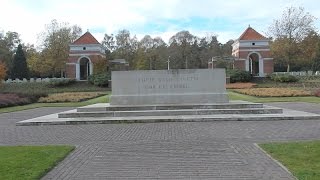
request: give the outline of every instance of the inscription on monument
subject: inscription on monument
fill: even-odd
[[[192,85],[192,81],[196,81],[200,78],[197,76],[188,76],[184,77],[178,77],[164,78],[160,77],[156,78],[152,77],[146,77],[138,78],[137,80],[138,85],[139,83],[140,88],[149,89],[186,89],[191,87]]]

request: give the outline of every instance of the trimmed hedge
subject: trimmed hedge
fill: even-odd
[[[317,89],[314,94],[314,96],[319,97],[320,97],[320,89]]]
[[[231,83],[238,82],[250,82],[252,78],[251,74],[249,72],[241,70],[235,69],[234,70],[230,70],[228,73],[230,77],[230,81]]]
[[[72,84],[76,82],[75,79],[63,78],[51,78],[48,84],[50,88],[51,87],[55,87],[66,86]]]
[[[109,86],[108,85],[110,79],[110,75],[107,73],[105,74],[93,74],[89,76],[88,81],[92,84],[96,86],[103,87]]]
[[[34,97],[23,96],[25,95],[14,94],[10,93],[12,94],[0,94],[0,108],[5,107],[7,107],[21,105],[29,104],[34,102],[38,99]]]
[[[287,82],[297,82],[299,79],[295,76],[287,74],[280,75],[276,75],[274,74],[270,76],[271,80],[275,81],[276,82],[286,83]]]

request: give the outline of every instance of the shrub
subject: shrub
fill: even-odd
[[[250,82],[252,78],[251,74],[249,72],[241,70],[235,69],[233,70],[231,70],[228,72],[230,77],[230,81],[231,83],[238,82]]]
[[[88,81],[92,84],[96,86],[103,87],[108,85],[110,78],[110,74],[108,73],[104,73],[106,74],[94,74],[89,76]]]
[[[22,95],[10,93],[11,94],[0,94],[0,108],[4,107],[8,107],[12,106],[21,105],[29,104],[35,102],[32,98]]]
[[[287,82],[297,82],[298,80],[298,78],[292,75],[287,74],[277,75],[274,74],[270,76],[271,80],[272,80],[276,82],[286,83]]]
[[[76,82],[75,79],[63,78],[51,78],[48,85],[51,87],[55,87],[66,86]]]
[[[319,97],[320,97],[320,89],[317,89],[314,94],[314,96]]]

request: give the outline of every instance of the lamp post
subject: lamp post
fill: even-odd
[[[169,55],[167,62],[167,69],[170,70],[170,57]]]
[[[217,60],[214,60],[214,57],[212,57],[211,60],[208,61],[208,66],[209,66],[210,62],[211,64],[211,69],[213,69],[213,62]],[[208,67],[208,68],[209,68],[209,67]]]
[[[214,58],[212,56],[211,61],[211,69],[213,69],[213,65],[214,59],[213,61]]]
[[[185,61],[185,69],[188,69],[188,60],[186,56]]]

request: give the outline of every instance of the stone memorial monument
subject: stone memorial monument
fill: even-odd
[[[130,71],[112,71],[112,93],[110,105],[141,105],[164,104],[197,104],[220,103],[225,103],[229,102],[225,86],[226,80],[225,69],[175,69],[171,70],[152,70]]]
[[[131,71],[120,71],[112,72],[112,89],[111,102],[94,104],[68,111],[42,117],[22,121],[15,123],[18,125],[37,125],[78,124],[94,124],[117,123],[139,123],[162,122],[199,122],[222,121],[257,121],[311,119],[319,119],[320,115],[298,111],[288,110],[270,106],[266,106],[260,103],[256,103],[241,101],[229,101],[225,87],[225,69],[175,69],[173,70]]]

